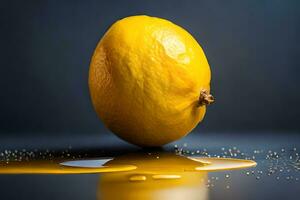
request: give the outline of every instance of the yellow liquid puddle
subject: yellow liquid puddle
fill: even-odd
[[[172,153],[136,153],[126,155],[108,158],[73,160],[48,160],[20,161],[0,162],[0,174],[75,174],[98,173],[102,173],[99,179],[97,189],[97,200],[106,200],[117,199],[130,200],[134,199],[153,200],[178,199],[186,200],[187,199],[208,200],[208,189],[207,184],[208,178],[208,172],[237,169],[253,167],[257,164],[253,161],[237,159],[223,158],[186,157]]]
[[[172,172],[203,171],[217,171],[237,169],[252,167],[256,165],[255,161],[226,158],[215,158],[193,157],[187,157],[170,153],[136,153],[134,154],[125,155],[112,158],[106,158],[87,160],[72,160],[68,161],[62,160],[52,160],[48,161],[46,160],[22,161],[0,162],[0,173],[3,174],[73,174],[94,173],[117,172],[133,171],[137,174],[153,174],[152,179],[177,179],[181,176]],[[138,179],[141,177],[136,177],[132,179]]]

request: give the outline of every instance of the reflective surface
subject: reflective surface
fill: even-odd
[[[53,151],[49,146],[49,149],[26,150],[9,148],[0,151],[1,164],[0,173],[11,173],[6,175],[0,175],[0,191],[3,199],[72,199],[76,200],[83,199],[176,199],[258,199],[298,199],[300,173],[298,137],[292,136],[285,139],[281,138],[269,140],[266,146],[259,143],[267,141],[268,136],[264,136],[265,141],[259,140],[259,138],[246,139],[235,137],[230,140],[230,137],[222,138],[222,145],[217,145],[217,140],[212,136],[201,139],[207,145],[203,146],[198,145],[199,138],[191,137],[162,149],[155,149],[137,150],[131,147],[127,147],[121,150],[116,147],[97,151],[74,147]],[[50,175],[13,175],[18,169],[20,173],[55,173]],[[252,167],[230,171],[224,169],[231,169],[235,167]],[[245,159],[253,159],[259,164],[254,168],[255,163]],[[43,161],[39,161],[42,157]]]

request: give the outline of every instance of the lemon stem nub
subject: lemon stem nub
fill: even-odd
[[[207,90],[201,90],[199,99],[198,104],[198,106],[209,105],[213,103],[214,101],[214,97],[210,94],[209,93]]]

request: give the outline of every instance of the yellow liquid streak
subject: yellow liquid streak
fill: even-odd
[[[100,166],[96,168],[78,167],[71,167],[60,165],[61,161],[28,161],[20,162],[16,161],[12,161],[8,163],[3,162],[2,164],[0,161],[0,174],[77,174],[96,173],[115,172],[128,171],[136,169],[136,166],[128,165],[124,165],[104,166]]]
[[[210,158],[194,157],[190,157],[188,158],[197,162],[205,162],[210,163],[210,164],[203,166],[196,167],[195,170],[200,171],[208,171],[206,172],[215,171],[232,170],[239,169],[254,167],[258,164],[254,161],[250,160],[239,159],[229,158]]]

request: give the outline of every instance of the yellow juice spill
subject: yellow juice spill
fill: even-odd
[[[219,158],[186,157],[172,153],[134,153],[109,159],[105,158],[98,159],[64,160],[21,161],[0,162],[0,174],[73,174],[96,173],[103,173],[100,177],[97,192],[97,200],[104,200],[119,199],[130,200],[134,199],[153,200],[178,199],[187,199],[208,200],[207,176],[209,171],[215,171],[253,167],[257,164],[253,161],[247,160]]]
[[[149,154],[143,153],[136,153],[116,157],[110,159],[74,160],[68,161],[60,160],[22,161],[0,162],[0,173],[3,174],[74,174],[93,173],[116,172],[120,172],[131,171],[135,174],[148,174],[152,175],[154,179],[175,179],[180,177],[182,175],[177,175],[177,172],[198,171],[214,171],[238,169],[253,167],[257,164],[254,161],[228,158],[214,158],[192,157],[186,157],[170,153],[153,153]]]

